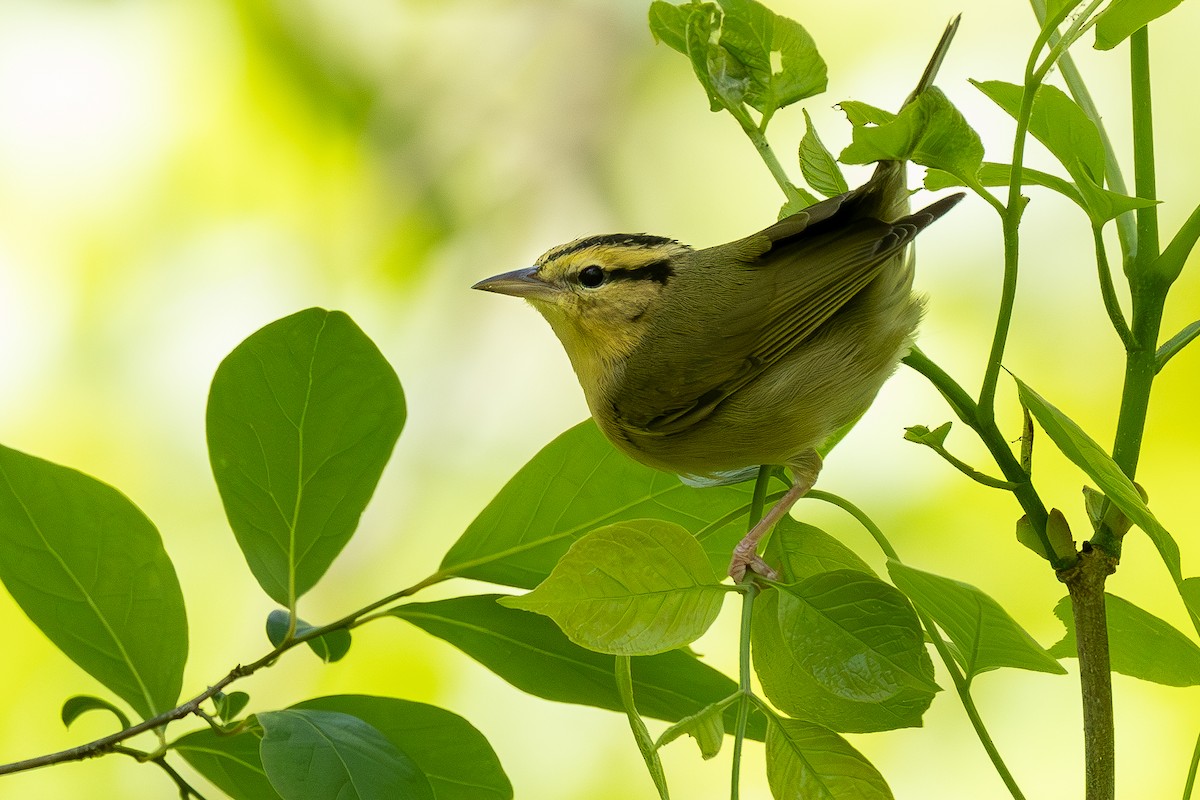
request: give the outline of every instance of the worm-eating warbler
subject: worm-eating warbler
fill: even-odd
[[[569,356],[597,425],[616,447],[645,465],[689,476],[718,478],[764,465],[787,465],[796,477],[792,487],[735,549],[729,573],[739,581],[747,568],[775,577],[756,552],[759,539],[814,484],[822,462],[816,449],[839,429],[863,414],[909,347],[922,312],[922,301],[911,292],[913,238],[962,199],[958,193],[910,214],[904,161],[882,161],[865,185],[808,207],[746,238],[697,251],[670,238],[640,234],[591,235],[548,250],[533,266],[481,280],[474,288],[525,298],[547,319]],[[909,102],[931,84],[956,27],[952,21]]]

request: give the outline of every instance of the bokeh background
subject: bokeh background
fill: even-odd
[[[0,5],[0,442],[94,474],[124,490],[158,524],[183,584],[192,632],[185,694],[266,651],[263,622],[272,606],[256,587],[227,528],[208,469],[202,424],[207,385],[219,361],[241,338],[274,319],[312,305],[347,310],[395,364],[409,399],[409,424],[356,537],[301,609],[307,620],[326,621],[419,580],[510,475],[551,438],[587,414],[567,361],[546,325],[524,304],[467,289],[477,279],[526,264],[549,246],[594,231],[651,231],[705,246],[742,236],[772,221],[782,197],[732,119],[712,114],[684,59],[650,39],[643,1],[580,0],[4,0]],[[440,704],[467,717],[491,739],[521,799],[592,800],[654,796],[621,715],[527,698],[445,644],[392,620],[361,628],[348,658],[328,667],[301,651],[240,685],[262,711],[322,693],[369,692]],[[930,453],[901,440],[904,425],[942,423],[952,415],[920,376],[901,369],[858,429],[828,461],[823,487],[849,496],[875,517],[910,564],[968,581],[991,593],[1046,646],[1063,632],[1050,610],[1063,593],[1050,570],[1012,538],[1017,507],[1005,494],[969,483]],[[965,78],[1018,80],[1036,29],[1024,2],[772,0],[771,6],[808,26],[830,66],[830,92],[805,103],[835,153],[848,142],[849,128],[833,104],[849,97],[893,108],[911,87],[949,16],[967,12],[939,83],[981,133],[992,159],[1005,159],[1011,125]],[[1006,365],[1107,442],[1112,436],[1121,372],[1120,350],[1100,307],[1086,221],[1063,201],[1031,189],[1016,321]],[[1000,271],[1000,237],[993,212],[971,199],[922,237],[917,285],[930,299],[920,344],[968,387],[976,387],[990,337]],[[1030,798],[1082,796],[1078,685],[1073,678],[1007,671],[980,676],[974,692],[995,739]],[[53,751],[110,732],[107,715],[86,715],[67,732],[57,717],[66,696],[104,690],[57,652],[0,591],[0,762]],[[922,729],[849,738],[881,768],[899,798],[1005,798],[951,690],[938,695]],[[1200,348],[1177,357],[1157,383],[1140,476],[1160,518],[1181,542],[1185,572],[1194,574]],[[1116,677],[1120,796],[1178,796],[1197,729],[1197,693]],[[1164,240],[1197,202],[1194,81],[1200,6],[1187,3],[1152,30]],[[176,795],[158,770],[112,757],[0,778],[0,798],[162,798]],[[1111,589],[1188,630],[1186,618],[1152,547],[1135,530]],[[1128,158],[1126,48],[1100,54],[1083,45],[1078,56],[1117,145]],[[727,791],[728,751],[709,763],[682,741],[664,752],[674,791],[681,797],[720,797]],[[1043,496],[1083,531],[1079,474],[1042,441],[1035,468]],[[1200,316],[1200,283],[1193,263],[1167,309],[1165,336]],[[881,564],[867,536],[834,511],[809,502],[797,510]],[[733,606],[698,646],[717,667],[736,668]],[[772,140],[794,175],[800,111],[787,109],[772,122]],[[766,797],[758,746],[750,746],[745,797]],[[980,447],[960,432],[950,442],[959,455],[987,467]],[[1000,399],[1008,432],[1019,435],[1015,398],[1006,382]],[[441,586],[427,597],[473,589]]]

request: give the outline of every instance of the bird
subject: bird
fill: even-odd
[[[747,478],[763,465],[787,467],[793,484],[734,548],[728,574],[740,583],[748,570],[772,580],[780,576],[756,551],[763,537],[815,483],[823,463],[818,451],[835,433],[862,415],[913,344],[924,301],[913,292],[913,239],[960,201],[962,192],[910,212],[905,161],[880,161],[868,181],[859,187],[811,205],[743,239],[697,250],[672,238],[639,233],[591,235],[549,249],[530,266],[480,280],[471,288],[523,298],[542,314],[565,348],[598,428],[616,448],[644,465],[715,484]],[[907,105],[931,86],[957,27],[956,17],[946,30]]]

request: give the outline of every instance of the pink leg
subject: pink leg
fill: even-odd
[[[815,483],[821,467],[820,457],[813,451],[797,466],[794,483],[780,499],[734,548],[728,574],[738,583],[743,579],[748,568],[759,574],[776,581],[780,575],[757,554],[757,547],[761,540],[785,514],[789,512],[796,502],[808,492]]]

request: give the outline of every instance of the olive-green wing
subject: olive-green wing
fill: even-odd
[[[691,263],[672,278],[664,303],[642,345],[630,355],[621,384],[612,394],[614,412],[624,423],[648,433],[668,434],[681,431],[706,418],[721,402],[769,368],[805,340],[886,268],[904,257],[904,249],[921,230],[957,202],[958,195],[891,224],[868,218],[840,220],[836,213],[809,220],[789,218],[748,239],[695,254]]]

